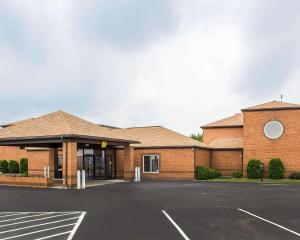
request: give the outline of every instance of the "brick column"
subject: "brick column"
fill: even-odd
[[[128,145],[124,147],[124,179],[127,180],[133,180],[134,176],[134,148]]]
[[[52,178],[53,180],[54,176],[54,168],[55,154],[55,150],[54,148],[50,148],[49,151],[49,162],[50,174],[50,178]]]
[[[64,142],[63,145],[63,164],[62,168],[63,174],[63,185],[66,187],[71,188],[76,186],[77,178],[77,143],[75,142]]]

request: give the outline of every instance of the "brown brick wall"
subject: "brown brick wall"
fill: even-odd
[[[213,128],[203,129],[203,142],[207,144],[211,143],[214,140],[218,138],[225,138],[232,137],[234,138],[239,137],[243,137],[243,128],[241,127],[237,127],[239,128]]]
[[[194,151],[192,148],[176,149],[177,148],[171,149],[135,149],[135,166],[141,166],[141,178],[148,179],[146,178],[153,179],[166,179],[183,180],[185,179],[190,180],[194,180]],[[160,156],[160,172],[156,174],[147,173],[143,173],[142,160],[142,156],[146,154],[156,154]]]
[[[211,152],[210,150],[200,149],[195,149],[195,167],[199,166],[210,167],[211,163],[210,162],[210,158]]]
[[[300,110],[282,110],[278,111],[266,111],[244,112],[244,171],[246,169],[249,159],[254,158],[262,160],[267,168],[270,158],[278,157],[283,160],[286,170],[286,176],[293,171],[300,171],[300,120]],[[271,140],[265,137],[263,128],[266,122],[271,120],[278,120],[282,122],[284,127],[284,133],[279,139]]]
[[[9,160],[14,160],[19,161],[21,157],[22,158],[26,158],[28,157],[27,152],[25,149],[20,149],[19,147],[1,146],[0,147],[0,160],[4,159]]]
[[[28,172],[29,176],[38,176],[43,177],[44,175],[44,167],[49,165],[49,150],[28,150]]]
[[[194,150],[191,148],[179,149],[177,148],[161,149],[134,149],[134,166],[141,166],[141,179],[171,179],[180,180],[186,179],[190,180],[194,179]],[[155,154],[160,156],[160,173],[143,173],[142,162],[142,156],[146,154]],[[121,150],[117,150],[117,172],[117,176],[122,176],[121,171],[122,167],[118,166],[118,163],[120,165],[122,161],[124,152]]]
[[[0,185],[15,186],[31,187],[42,188],[46,188],[53,185],[53,179],[49,179],[41,177],[18,177],[4,176],[0,176]]]
[[[211,167],[219,171],[225,176],[232,176],[233,171],[241,171],[242,169],[242,150],[215,150],[213,151],[212,152],[212,163]]]
[[[123,179],[124,177],[124,150],[122,149],[116,149],[116,177],[119,179]]]

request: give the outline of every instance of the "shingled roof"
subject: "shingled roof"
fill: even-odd
[[[90,137],[116,140],[120,140],[130,142],[136,142],[129,139],[121,138],[119,139],[115,137],[113,133],[106,128],[72,115],[62,111],[58,111],[43,116],[20,121],[8,124],[2,125],[4,128],[0,129],[0,141],[4,139],[39,138],[46,138],[64,136],[82,136]]]
[[[238,113],[234,115],[217,121],[207,124],[201,127],[204,128],[212,128],[235,127],[242,127],[243,125],[243,117],[242,113]]]
[[[0,131],[0,142],[9,139],[42,139],[54,137],[59,137],[63,136],[96,138],[117,141],[130,142],[135,148],[142,147],[194,147],[209,148],[206,144],[192,139],[188,137],[168,129],[160,126],[129,128],[117,128],[109,126],[96,124],[85,120],[62,111],[58,111],[40,117],[28,119],[3,125],[3,127]]]
[[[269,102],[257,105],[243,109],[242,110],[243,112],[252,111],[260,111],[275,110],[279,110],[296,109],[300,109],[300,105],[298,104],[289,103],[285,102],[276,101],[272,101],[270,102]]]
[[[242,149],[243,147],[243,138],[218,138],[214,140],[209,144],[209,148],[210,147],[214,149]]]
[[[131,144],[136,148],[140,148],[171,147],[193,147],[208,148],[207,145],[199,141],[197,141],[191,138],[161,126],[151,126],[147,127],[139,127],[120,129],[112,129],[111,131],[118,135],[124,137],[129,137],[135,140],[140,142],[140,144]]]

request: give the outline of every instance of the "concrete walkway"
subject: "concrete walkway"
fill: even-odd
[[[126,182],[125,180],[121,179],[112,179],[110,180],[86,180],[86,188],[94,187],[104,185],[119,183]],[[62,182],[63,181],[59,182],[61,181],[57,182],[57,180],[55,184],[53,187],[50,188],[60,189],[64,189]]]

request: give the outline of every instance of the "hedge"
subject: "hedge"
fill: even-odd
[[[242,178],[243,176],[243,175],[242,171],[236,171],[234,172],[233,173],[233,178]]]
[[[292,172],[289,176],[290,179],[300,179],[300,172]]]
[[[281,159],[279,158],[274,158],[270,160],[268,168],[269,178],[272,179],[282,179],[284,177],[284,173],[285,169],[284,165]]]
[[[248,178],[255,179],[261,178],[261,174],[262,174],[260,169],[261,161],[256,159],[251,159],[248,163],[247,168],[247,172]]]
[[[19,173],[19,166],[18,162],[14,160],[10,160],[8,163],[8,172],[11,173]]]
[[[0,172],[4,173],[8,173],[8,161],[6,160],[0,160]]]
[[[28,173],[28,159],[26,158],[21,158],[20,161],[20,172],[21,174]]]
[[[196,167],[196,179],[199,180],[207,180],[215,178],[221,177],[222,175],[219,171],[205,167],[201,166],[197,166],[199,167]]]

